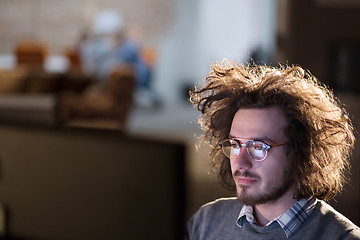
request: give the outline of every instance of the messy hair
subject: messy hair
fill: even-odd
[[[355,141],[353,127],[346,111],[328,88],[322,84],[308,71],[303,69],[299,66],[285,66],[273,67],[250,64],[245,65],[228,61],[214,63],[203,87],[190,92],[191,101],[202,114],[199,121],[205,133],[204,138],[212,148],[211,156],[213,168],[218,170],[219,179],[223,186],[232,191],[236,189],[232,174],[229,160],[222,152],[218,142],[229,137],[232,121],[236,112],[243,108],[260,108],[278,107],[284,112],[288,123],[284,130],[284,134],[286,138],[286,155],[290,161],[293,180],[296,185],[297,191],[295,195],[296,199],[314,197],[325,200],[329,200],[342,190],[349,168],[349,157]]]

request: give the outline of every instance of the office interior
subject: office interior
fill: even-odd
[[[356,30],[360,19],[360,3],[356,0],[304,0],[300,1],[280,0],[196,0],[86,0],[70,1],[16,0],[12,1],[0,0],[0,222],[0,235],[7,239],[35,239],[39,240],[86,239],[182,239],[182,225],[201,205],[220,197],[234,196],[219,185],[216,174],[212,171],[208,155],[210,150],[206,145],[197,145],[203,132],[197,122],[199,114],[189,101],[188,91],[201,84],[214,61],[221,61],[225,58],[245,63],[251,61],[266,65],[298,64],[307,69],[322,82],[329,86],[344,104],[352,119],[355,129],[360,129],[360,32]],[[140,88],[134,68],[115,67],[105,77],[85,69],[84,60],[76,50],[86,33],[88,37],[99,37],[94,32],[96,17],[105,12],[116,13],[115,24],[135,45],[150,74],[146,86]],[[356,224],[360,226],[360,186],[359,182],[360,160],[359,141],[352,154],[350,179],[344,190],[331,204]],[[105,21],[105,28],[112,24]]]

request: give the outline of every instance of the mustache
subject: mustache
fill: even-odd
[[[246,171],[242,172],[240,170],[236,170],[233,175],[235,177],[244,177],[258,179],[260,180],[261,179],[259,175]]]

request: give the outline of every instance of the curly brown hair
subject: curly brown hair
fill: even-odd
[[[236,189],[232,175],[229,160],[222,152],[218,142],[225,138],[228,138],[233,118],[236,112],[242,108],[265,108],[276,106],[283,110],[289,123],[283,131],[287,139],[286,152],[287,156],[291,163],[292,175],[297,187],[296,199],[314,197],[325,200],[329,200],[342,190],[349,167],[349,157],[355,141],[353,126],[345,110],[327,87],[319,82],[309,71],[303,69],[299,66],[280,66],[276,68],[267,66],[260,66],[252,64],[245,65],[230,61],[213,63],[211,71],[207,77],[205,86],[190,92],[190,100],[198,110],[202,112],[199,122],[205,131],[204,137],[206,141],[212,148],[211,156],[213,165],[218,171],[219,180],[226,188],[232,191]]]

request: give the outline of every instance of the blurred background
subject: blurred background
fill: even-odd
[[[222,1],[210,0],[62,0],[0,0],[0,203],[0,233],[10,239],[97,239],[142,238],[151,232],[155,239],[181,239],[182,225],[201,205],[216,198],[233,195],[219,187],[216,174],[212,173],[208,157],[209,150],[205,145],[198,149],[194,146],[202,132],[197,123],[198,113],[188,101],[188,91],[201,82],[209,71],[212,62],[227,58],[241,62],[252,61],[269,65],[298,64],[305,68],[334,90],[349,112],[356,128],[360,130],[360,32],[358,28],[360,21],[360,3],[356,0],[226,0]],[[332,205],[360,226],[359,147],[356,147],[352,159],[351,181]],[[147,225],[144,231],[138,231],[139,226]]]

